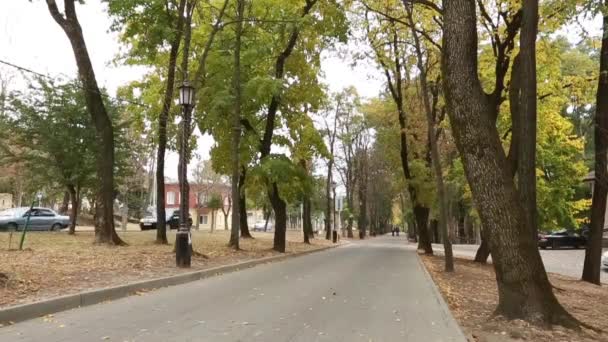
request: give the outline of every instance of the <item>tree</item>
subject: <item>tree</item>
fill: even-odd
[[[327,137],[327,142],[329,150],[329,157],[327,161],[326,193],[327,203],[326,201],[325,220],[326,239],[331,241],[332,225],[336,225],[336,222],[334,222],[332,212],[335,211],[334,205],[336,199],[332,197],[332,188],[335,188],[336,184],[333,174],[334,158],[334,154],[337,132],[337,126],[339,113],[342,109],[342,107],[347,101],[348,94],[345,92],[334,95],[333,124],[330,124],[325,118],[325,134]]]
[[[365,123],[363,115],[357,112],[360,106],[360,101],[355,89],[346,89],[343,91],[351,96],[346,101],[343,111],[337,113],[338,127],[337,139],[341,148],[341,153],[338,157],[336,168],[339,172],[341,179],[346,191],[347,227],[347,237],[353,238],[353,231],[352,231],[354,220],[353,214],[355,206],[354,201],[356,184],[358,179],[355,154],[357,146],[359,146],[364,133],[366,123]]]
[[[602,245],[602,238],[604,226],[605,214],[608,191],[608,91],[608,9],[608,2],[605,2],[603,12],[603,35],[600,56],[600,69],[598,81],[597,97],[594,132],[595,138],[595,171],[594,188],[592,202],[589,242],[586,250],[582,280],[600,285],[600,273]]]
[[[539,17],[538,0],[525,0],[522,6],[522,20],[520,38],[520,78],[521,86],[519,96],[519,109],[520,115],[517,177],[518,183],[518,190],[524,211],[525,218],[531,230],[532,238],[536,241],[538,229],[536,185],[536,153],[537,131],[537,87],[536,56],[536,43]]]
[[[79,78],[85,90],[86,106],[94,124],[97,135],[100,140],[100,145],[97,156],[97,163],[98,177],[101,183],[97,194],[95,222],[95,243],[121,245],[125,244],[115,232],[113,211],[114,195],[114,136],[112,124],[103,101],[96,79],[79,21],[77,17],[75,6],[75,0],[64,0],[64,13],[60,12],[55,0],[46,0],[47,6],[51,15],[55,21],[62,29],[71,43],[78,69]]]
[[[239,163],[239,147],[241,135],[241,112],[242,108],[241,103],[242,90],[241,77],[241,43],[243,28],[243,22],[245,7],[245,0],[237,0],[237,20],[235,33],[234,72],[233,80],[234,94],[233,132],[232,143],[232,175],[231,179],[232,197],[240,199],[239,188],[239,181],[241,170]],[[240,213],[240,200],[236,200],[234,206],[232,220],[231,235],[229,245],[233,247],[237,250],[239,249],[239,235],[240,231],[239,227],[240,223],[239,217]]]
[[[247,218],[247,201],[246,186],[247,168],[242,166],[241,170],[238,183],[239,187],[239,208],[238,208],[240,212],[239,216],[240,226],[240,233],[241,238],[254,239],[249,230]]]
[[[478,39],[476,23],[476,6],[474,0],[451,0],[443,2],[443,45],[442,66],[444,86],[451,125],[458,149],[461,154],[466,175],[484,227],[489,233],[489,240],[498,287],[499,301],[496,312],[512,319],[519,318],[542,324],[559,324],[573,327],[577,323],[559,303],[553,293],[534,239],[531,235],[532,228],[526,219],[511,175],[507,166],[507,160],[496,128],[489,115],[494,109],[489,106],[478,78],[478,61],[477,57]]]
[[[146,65],[153,69],[143,82],[136,82],[131,86],[141,93],[137,98],[152,107],[144,114],[152,124],[157,123],[156,133],[158,142],[156,166],[156,210],[158,225],[156,243],[166,244],[164,181],[165,155],[169,138],[174,131],[168,123],[172,117],[172,105],[175,95],[175,79],[178,56],[183,35],[184,16],[187,0],[167,1],[127,0],[129,1],[108,1],[110,13],[114,20],[112,29],[121,33],[121,39],[127,48],[126,63]],[[221,28],[221,25],[229,0],[224,0],[223,5],[217,11],[199,12],[195,20],[195,28],[203,31],[196,35],[193,49],[198,57],[194,80],[195,94],[203,88],[207,77],[206,66],[209,54],[216,35]],[[203,36],[200,52],[196,39]],[[166,74],[166,81],[160,79],[159,74]],[[206,22],[215,22],[211,28],[206,26]],[[165,46],[169,46],[168,57],[166,51]],[[199,25],[199,21],[205,24]]]
[[[445,272],[454,272],[454,265],[452,247],[447,227],[448,215],[448,205],[446,189],[443,178],[443,173],[437,139],[437,131],[435,126],[437,119],[437,108],[432,106],[429,98],[431,90],[427,80],[427,69],[425,65],[430,65],[431,53],[427,51],[426,64],[424,57],[420,40],[414,24],[413,8],[404,3],[406,9],[413,39],[419,73],[418,77],[420,82],[421,94],[428,125],[428,138],[430,146],[432,163],[434,169],[439,205],[439,224],[444,247],[445,263]],[[435,89],[435,105],[437,101],[438,93]]]
[[[211,211],[211,232],[215,231],[216,225],[216,217],[217,211],[223,208],[222,198],[220,194],[214,193],[213,193],[207,203],[207,207],[212,210]]]
[[[222,212],[224,216],[224,229],[228,231],[228,214],[229,216],[232,208],[232,197],[230,196],[221,196],[222,205],[221,208]]]
[[[304,193],[302,202],[303,234],[304,243],[310,244],[310,239],[314,238],[314,234],[312,222],[312,206],[311,193],[309,192]],[[300,163],[301,167],[308,177],[311,177],[311,170],[310,163],[303,159],[302,159]]]
[[[8,137],[11,147],[3,151],[9,163],[21,163],[32,172],[39,173],[46,184],[58,183],[68,195],[71,205],[69,233],[74,235],[80,202],[80,196],[83,188],[93,188],[96,165],[94,156],[97,152],[97,141],[94,128],[86,108],[84,95],[78,83],[61,84],[40,78],[23,93],[14,93],[10,96],[9,115],[4,118],[12,133]]]
[[[406,51],[405,46],[402,42],[405,34],[394,19],[378,13],[372,18],[370,12],[371,7],[364,3],[366,21],[365,25],[366,37],[375,54],[375,59],[382,69],[387,81],[387,87],[394,102],[400,128],[399,137],[401,165],[404,177],[407,181],[407,187],[413,209],[417,229],[419,236],[419,244],[418,248],[428,254],[433,254],[428,225],[428,220],[431,209],[420,200],[421,194],[412,184],[415,180],[412,172],[410,158],[423,159],[428,166],[430,162],[427,152],[420,156],[416,156],[410,151],[411,147],[408,143],[408,119],[404,90],[409,79],[409,69],[406,63]]]

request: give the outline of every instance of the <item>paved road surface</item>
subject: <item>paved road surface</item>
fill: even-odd
[[[141,295],[57,314],[50,319],[39,318],[0,329],[0,341],[221,341],[442,341],[465,341],[461,333],[419,262],[414,251],[405,247],[406,243],[402,238],[381,237],[328,251],[257,267],[184,285],[167,288]]]
[[[565,249],[551,250],[552,249],[540,250],[545,267],[548,272],[556,273],[572,277],[579,278],[581,277],[583,268],[585,249]],[[458,256],[462,256],[470,258],[474,258],[478,245],[454,245],[454,254]],[[601,272],[601,281],[604,283],[608,283],[608,270],[604,268]],[[433,244],[434,249],[442,252],[443,248],[442,245]],[[608,250],[604,248],[604,252]]]

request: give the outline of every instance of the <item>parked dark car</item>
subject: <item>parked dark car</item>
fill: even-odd
[[[166,209],[165,213],[166,223],[170,229],[179,229],[179,210],[173,209]],[[144,216],[140,221],[140,230],[149,230],[156,229],[156,225],[157,221],[156,216],[157,215],[151,214]],[[192,226],[192,219],[189,213],[188,223],[189,221],[189,226]]]
[[[8,209],[0,212],[0,230],[5,230],[14,231],[24,229],[28,215],[31,214],[28,227],[28,230],[36,231],[54,231],[63,229],[68,227],[70,221],[69,217],[60,215],[51,209],[47,208],[34,207],[30,212],[30,207],[21,207],[19,208]]]
[[[550,246],[553,249],[559,249],[562,247],[572,247],[576,249],[586,246],[587,241],[587,237],[588,231],[584,229],[577,232],[569,230],[562,230],[548,234],[539,234],[539,238],[538,243],[540,248],[545,249]]]
[[[167,222],[171,230],[172,229],[178,229],[179,227],[180,214],[179,210],[175,210],[170,217],[169,216]],[[188,226],[191,227],[193,223],[192,217],[191,216],[189,212],[188,217]]]

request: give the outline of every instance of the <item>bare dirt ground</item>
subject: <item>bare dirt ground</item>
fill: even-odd
[[[73,237],[64,232],[32,232],[27,234],[23,251],[17,251],[19,235],[14,233],[11,244],[13,249],[9,250],[9,233],[0,233],[0,307],[26,303],[54,296],[70,294],[97,288],[124,284],[135,281],[155,278],[280,254],[272,250],[273,235],[268,233],[252,233],[256,239],[241,239],[241,251],[235,251],[227,246],[229,231],[220,230],[213,233],[193,230],[193,248],[198,254],[192,258],[192,268],[186,270],[175,268],[175,255],[173,251],[174,232],[168,233],[169,245],[158,245],[154,243],[156,231],[138,232],[118,232],[122,239],[127,242],[129,246],[117,247],[93,245],[94,232],[79,232]],[[321,248],[332,243],[321,238],[313,239],[311,245],[303,244],[300,232],[287,232],[287,254]]]
[[[498,297],[494,271],[491,265],[483,265],[462,259],[455,259],[456,272],[449,274],[443,272],[443,258],[435,256],[421,256],[427,269],[440,289],[454,316],[468,337],[470,341],[490,342],[513,341],[536,341],[541,342],[576,341],[586,342],[597,341],[608,341],[608,288],[585,283],[573,278],[549,273],[550,280],[554,287],[554,291],[560,302],[569,312],[579,320],[593,327],[604,330],[599,331],[583,328],[579,331],[568,330],[561,327],[555,327],[547,329],[532,325],[520,320],[509,321],[501,317],[493,317],[493,312],[497,304]]]

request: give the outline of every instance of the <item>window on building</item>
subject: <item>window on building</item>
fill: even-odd
[[[170,205],[174,205],[175,203],[175,193],[171,191],[167,192],[167,204]]]
[[[207,225],[208,223],[208,217],[207,215],[204,215],[200,216],[200,221],[202,225]]]

